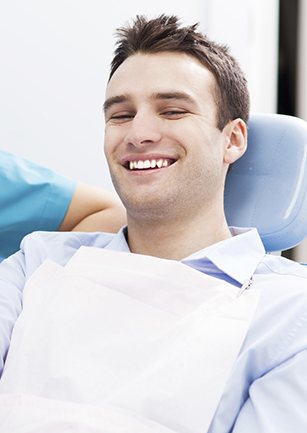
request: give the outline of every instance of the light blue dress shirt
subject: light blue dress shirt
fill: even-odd
[[[206,248],[184,259],[183,263],[209,275],[225,280],[240,287],[253,276],[253,283],[250,290],[261,290],[260,300],[251,325],[224,391],[208,433],[307,433],[307,271],[305,267],[282,257],[265,254],[264,248],[256,230],[232,229],[234,237]],[[9,345],[13,326],[22,308],[22,293],[25,282],[46,258],[64,266],[81,245],[97,247],[129,252],[124,229],[115,235],[100,233],[53,233],[37,232],[27,236],[23,241],[20,251],[0,264],[0,372],[2,370]]]
[[[9,256],[19,249],[22,238],[27,234],[37,230],[57,230],[64,217],[71,200],[76,184],[72,181],[48,169],[7,152],[0,151],[0,259]]]

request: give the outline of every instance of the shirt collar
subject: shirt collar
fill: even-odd
[[[197,262],[206,259],[210,260],[217,268],[241,284],[243,284],[252,277],[259,263],[265,255],[265,250],[257,229],[253,228],[244,228],[230,227],[232,237],[209,246],[192,254],[182,260],[182,262],[197,269]],[[109,249],[129,252],[130,250],[126,238],[127,227],[123,227],[112,239],[106,248]]]
[[[241,284],[243,284],[251,278],[260,262],[266,254],[265,250],[257,229],[231,227],[230,229],[233,236],[230,238],[219,242],[194,253],[181,261],[194,267],[193,262],[208,258],[217,268]]]
[[[127,226],[124,226],[113,236],[109,244],[105,246],[106,249],[113,250],[117,251],[130,252],[129,246],[126,239],[127,239]]]

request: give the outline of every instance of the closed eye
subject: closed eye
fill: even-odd
[[[168,118],[178,118],[182,117],[187,114],[188,114],[188,112],[184,110],[168,110],[161,112],[161,115]]]
[[[134,116],[134,114],[130,113],[117,113],[119,114],[114,114],[109,116],[107,120],[112,122],[119,123],[125,122],[131,120]]]

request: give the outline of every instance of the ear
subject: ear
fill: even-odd
[[[224,152],[224,162],[227,164],[231,164],[241,157],[245,153],[247,146],[247,125],[242,119],[238,118],[228,123],[224,128],[223,133],[226,138],[226,146]]]

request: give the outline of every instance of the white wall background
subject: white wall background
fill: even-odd
[[[111,188],[107,167],[102,153],[103,127],[102,106],[114,41],[113,31],[137,13],[143,13],[152,16],[162,12],[180,15],[186,23],[200,22],[202,30],[207,31],[211,37],[230,46],[233,52],[239,59],[250,83],[253,111],[276,111],[276,93],[278,0],[191,0],[187,2],[157,0],[146,3],[142,0],[119,1],[113,2],[106,7],[105,0],[0,0],[0,148],[19,154],[76,179]]]

